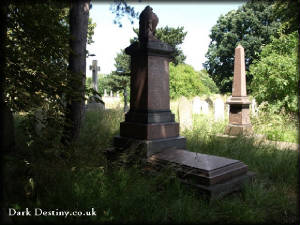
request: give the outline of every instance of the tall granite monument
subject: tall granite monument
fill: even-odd
[[[170,56],[173,50],[170,46],[158,40],[155,36],[155,31],[158,21],[157,16],[153,13],[151,8],[148,5],[140,15],[139,40],[128,47],[125,52],[131,56],[131,79],[130,110],[125,116],[125,121],[120,124],[120,136],[114,137],[114,142],[115,150],[128,149],[137,145],[138,152],[143,152],[142,156],[146,156],[149,169],[155,169],[170,165],[182,182],[195,187],[202,192],[206,193],[210,196],[221,196],[240,189],[243,183],[254,174],[248,172],[248,166],[238,160],[193,152],[186,150],[186,139],[179,135],[179,124],[174,121],[174,116],[170,110],[169,83],[169,62]]]
[[[252,126],[250,120],[249,112],[249,108],[250,102],[247,96],[246,85],[245,61],[244,48],[240,45],[238,45],[235,50],[234,73],[232,92],[232,96],[228,99],[226,103],[230,105],[229,118],[229,124],[224,132],[229,135],[235,136],[243,134],[243,135],[252,133]]]
[[[138,42],[135,42],[125,49],[126,54],[131,55],[131,76],[130,85],[131,89],[130,96],[130,110],[125,116],[125,121],[120,124],[120,135],[114,139],[114,146],[121,147],[126,143],[130,143],[137,140],[144,144],[148,156],[162,149],[169,148],[185,148],[186,138],[179,136],[179,124],[175,122],[174,115],[170,110],[169,83],[169,65],[170,57],[174,50],[171,46],[158,40],[155,36],[156,27],[158,23],[158,18],[150,6],[147,6],[140,15]]]

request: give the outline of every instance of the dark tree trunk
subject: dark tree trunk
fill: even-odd
[[[5,101],[5,92],[4,88],[5,82],[5,75],[6,59],[5,55],[6,51],[5,47],[7,28],[7,7],[6,0],[0,4],[0,19],[1,23],[0,30],[0,82],[0,148],[2,153],[11,151],[14,147],[15,142],[13,116],[11,111]]]
[[[70,83],[69,84],[72,90],[68,98],[66,118],[67,118],[67,125],[64,132],[63,143],[67,144],[74,141],[78,138],[80,131],[81,124],[84,117],[85,110],[84,105],[85,103],[84,98],[85,94],[86,66],[86,50],[87,34],[89,13],[90,1],[86,0],[84,1],[72,1],[71,3],[69,19],[70,19],[70,48],[71,50],[69,58],[69,69],[71,73]]]

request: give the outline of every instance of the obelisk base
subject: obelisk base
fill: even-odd
[[[229,124],[225,130],[225,134],[232,136],[245,135],[249,135],[253,133],[252,124],[251,126],[250,117],[250,113],[249,108],[250,102],[247,96],[239,97],[231,96],[226,103],[230,105],[229,120]]]
[[[247,135],[251,135],[253,132],[252,125],[250,124],[237,125],[233,124],[229,124],[226,128],[225,130],[225,134],[229,135],[230,136]]]

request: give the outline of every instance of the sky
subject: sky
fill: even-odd
[[[159,20],[157,28],[167,26],[176,28],[182,26],[187,34],[181,47],[186,58],[185,63],[192,65],[195,70],[199,70],[204,69],[202,65],[206,60],[205,56],[210,42],[209,36],[211,29],[216,23],[219,17],[232,10],[237,10],[243,3],[242,1],[238,2],[210,2],[166,3],[162,3],[143,1],[140,3],[129,3],[137,12],[141,12],[148,4],[153,8],[153,12],[158,16]],[[114,59],[119,52],[130,45],[130,39],[136,36],[132,28],[138,28],[138,20],[137,18],[132,25],[126,15],[121,21],[123,26],[121,28],[117,25],[113,23],[115,16],[110,9],[111,3],[107,3],[94,2],[90,11],[90,17],[96,25],[95,32],[93,38],[95,42],[87,47],[90,54],[94,54],[97,56],[91,56],[87,58],[87,76],[91,78],[92,72],[88,69],[93,60],[97,60],[100,67],[100,74],[107,74],[116,69],[114,66]]]

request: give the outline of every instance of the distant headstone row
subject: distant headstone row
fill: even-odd
[[[225,97],[219,96],[215,99],[209,98],[204,99],[198,96],[197,96],[190,100],[184,97],[181,97],[178,102],[178,113],[180,125],[182,130],[188,129],[192,129],[192,120],[193,122],[192,115],[195,114],[200,114],[207,115],[211,114],[214,118],[215,121],[223,121],[224,119],[229,117],[229,106],[225,104],[226,100]],[[257,104],[255,100],[256,99],[252,99],[251,104],[251,112],[253,116],[257,116],[258,112]]]

